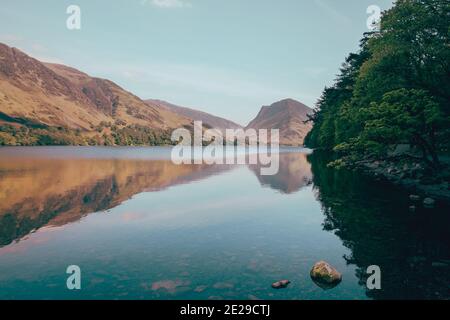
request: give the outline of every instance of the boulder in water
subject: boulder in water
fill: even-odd
[[[313,267],[310,272],[310,275],[313,281],[319,286],[324,289],[329,289],[334,287],[342,281],[342,275],[333,267],[328,263],[324,261],[318,261]]]
[[[280,280],[282,281],[278,281],[272,284],[272,288],[276,289],[280,289],[285,288],[290,284],[290,281],[288,280]]]
[[[425,198],[423,202],[424,206],[427,208],[433,208],[435,205],[435,200],[431,198]]]

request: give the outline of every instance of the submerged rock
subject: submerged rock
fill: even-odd
[[[272,288],[276,289],[280,289],[285,288],[290,284],[290,281],[288,280],[280,280],[282,281],[278,281],[272,284]]]
[[[449,267],[449,263],[448,265],[447,263],[438,261],[439,262],[432,262],[432,267],[439,268],[445,268]]]
[[[413,206],[409,206],[409,211],[411,212],[415,212],[416,210],[416,206],[412,205]]]
[[[425,198],[423,202],[424,206],[428,208],[430,208],[434,207],[435,203],[435,200],[431,198]]]
[[[334,287],[342,281],[342,275],[333,267],[325,261],[320,261],[315,264],[311,270],[310,275],[313,281],[319,286],[324,289],[329,289]]]
[[[416,201],[414,202],[420,201],[420,196],[416,195],[410,195],[409,198],[411,201]]]

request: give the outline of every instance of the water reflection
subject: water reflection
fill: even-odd
[[[277,299],[400,299],[411,298],[418,299],[449,298],[450,220],[447,207],[409,212],[408,194],[381,182],[375,182],[356,173],[327,168],[328,156],[318,153],[308,157],[302,152],[287,152],[280,154],[280,170],[275,176],[262,176],[259,165],[240,166],[214,165],[174,165],[169,159],[167,150],[133,149],[132,155],[126,150],[62,148],[37,153],[31,149],[15,149],[7,155],[0,151],[0,283],[4,290],[0,298],[72,298],[64,288],[56,289],[60,283],[65,283],[64,272],[67,261],[74,256],[91,268],[85,279],[92,279],[79,297],[84,298],[202,299],[215,298],[246,299],[250,298]],[[344,274],[343,282],[331,290],[324,290],[312,282],[309,276],[310,267],[319,260],[327,260]],[[382,269],[382,290],[366,290],[366,267],[377,264]],[[292,280],[292,285],[286,290],[272,292],[271,283],[285,278]],[[99,214],[108,209],[109,215]]]
[[[21,158],[9,159],[1,158],[0,165],[0,246],[6,245],[43,226],[59,226],[76,221],[85,215],[94,212],[106,210],[114,207],[136,194],[146,191],[159,191],[171,186],[199,180],[230,169],[230,166],[187,165],[177,166],[168,160],[96,159],[67,159]]]
[[[15,149],[8,157],[0,157],[0,246],[6,245],[44,226],[60,226],[78,220],[87,214],[105,210],[115,207],[136,194],[148,191],[161,191],[168,187],[200,180],[233,169],[232,165],[176,165],[167,159],[169,152],[159,158],[143,159],[139,157],[130,158],[123,155],[113,159],[104,156],[105,150],[97,156],[88,153],[75,156],[65,148],[58,154],[42,152],[31,152],[27,149],[20,149],[27,153],[22,154]],[[280,154],[280,171],[274,176],[261,176],[261,165],[249,165],[261,184],[286,193],[294,193],[310,183],[312,178],[311,169],[305,155],[296,153]]]
[[[322,204],[325,217],[323,226],[325,230],[335,233],[351,251],[351,255],[345,256],[346,262],[357,266],[356,272],[361,286],[365,288],[368,275],[365,273],[369,265],[379,265],[382,271],[382,290],[367,290],[366,296],[377,299],[429,299],[450,298],[450,227],[449,208],[444,206],[432,210],[422,209],[412,214],[408,209],[409,204],[408,193],[381,182],[375,182],[356,173],[342,170],[334,170],[326,167],[326,163],[330,160],[326,154],[315,153],[310,159],[314,176],[314,188],[318,198]]]
[[[249,165],[249,167],[257,177],[262,186],[267,186],[273,189],[278,190],[283,193],[289,194],[297,192],[302,188],[312,183],[312,178],[311,167],[305,155],[297,153],[284,153],[279,155],[279,160],[280,164],[278,173],[274,175],[261,175],[261,165]]]

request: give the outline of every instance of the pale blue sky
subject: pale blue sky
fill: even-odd
[[[95,76],[110,79],[143,99],[155,98],[198,109],[231,119],[245,125],[259,112],[260,107],[288,97],[296,99],[312,107],[326,85],[331,85],[345,56],[356,49],[363,32],[368,31],[366,23],[369,16],[366,12],[369,5],[378,5],[382,10],[391,7],[393,0],[129,0],[38,0],[0,0],[0,42],[17,47],[39,59],[67,64]],[[82,13],[81,30],[67,30],[66,25],[66,8],[72,4],[79,5]]]

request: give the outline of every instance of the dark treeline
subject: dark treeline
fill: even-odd
[[[405,145],[414,151],[408,155],[431,168],[438,168],[442,166],[441,154],[448,153],[450,142],[450,17],[450,2],[446,0],[398,0],[393,8],[383,13],[379,31],[366,33],[360,43],[360,52],[350,54],[346,59],[333,86],[325,89],[317,104],[317,109],[311,118],[314,122],[314,127],[307,137],[305,143],[308,147],[333,150],[341,157],[335,164],[351,164],[363,160],[386,160],[395,148],[400,145]]]
[[[14,125],[8,124],[0,125],[0,146],[42,146],[47,145],[70,146],[149,146],[172,145],[171,137],[169,131],[154,130],[145,126],[133,125],[122,126],[112,125],[108,123],[101,123],[90,131],[78,129],[72,129],[65,127],[53,127],[42,125],[39,127],[35,127],[28,125]]]

